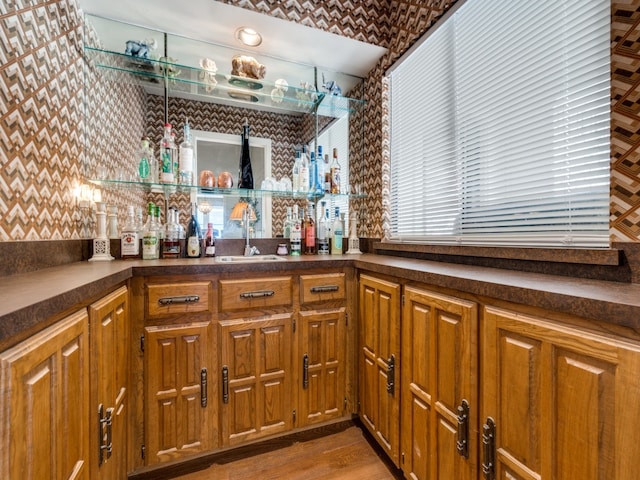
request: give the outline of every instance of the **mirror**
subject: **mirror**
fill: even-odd
[[[249,201],[255,210],[256,219],[251,224],[253,238],[270,238],[272,234],[271,222],[272,212],[271,196],[265,195],[252,195],[244,197],[224,193],[224,188],[213,188],[209,194],[205,189],[193,190],[191,196],[191,201],[197,203],[199,213],[198,220],[204,229],[209,222],[213,224],[214,233],[217,238],[243,238],[244,234],[241,222],[230,218],[234,206],[241,200]],[[216,180],[221,172],[229,172],[236,188],[241,151],[241,135],[236,135],[197,130],[192,130],[192,139],[195,157],[194,172],[194,181],[198,182],[203,171],[211,171]],[[254,188],[259,189],[263,180],[271,175],[271,140],[257,137],[249,137],[251,162],[254,179]]]

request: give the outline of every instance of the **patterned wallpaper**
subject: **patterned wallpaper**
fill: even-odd
[[[141,112],[154,110],[154,101],[138,89],[100,80],[83,59],[84,26],[78,0],[9,0],[0,3],[0,241],[75,239],[92,236],[77,223],[72,192],[75,184],[101,168],[111,172],[134,173],[137,143],[149,124],[158,124],[156,118],[147,118],[143,125]],[[369,0],[365,2],[317,2],[269,0],[223,0],[229,4],[387,47],[389,52],[370,73],[365,83],[363,96],[368,102],[364,112],[365,132],[363,137],[352,136],[352,144],[363,146],[363,154],[352,161],[352,175],[363,174],[362,184],[369,195],[363,204],[366,215],[360,227],[360,236],[382,237],[387,221],[385,200],[389,187],[388,154],[383,134],[388,119],[384,109],[384,71],[454,2],[439,0]],[[640,241],[640,111],[638,104],[640,84],[640,0],[612,2],[612,143],[611,236],[614,241]],[[135,191],[123,191],[104,188],[103,199],[120,207],[130,203],[143,204],[146,199]],[[299,132],[284,130],[275,168],[285,168],[284,155]],[[221,115],[236,125],[237,113],[226,111]],[[216,123],[216,115],[203,114],[199,121]],[[275,119],[251,119],[255,127]],[[179,105],[174,114],[177,122],[182,116]],[[225,131],[230,124],[222,122],[216,128]],[[84,89],[85,73],[92,87]],[[85,122],[85,110],[91,113],[91,122]],[[96,40],[88,33],[85,38],[91,43]]]

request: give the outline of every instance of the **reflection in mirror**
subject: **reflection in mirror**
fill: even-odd
[[[230,218],[233,207],[240,201],[248,201],[255,211],[255,220],[250,224],[253,238],[268,238],[272,237],[271,220],[271,197],[267,195],[251,194],[247,196],[224,193],[225,188],[219,186],[208,192],[205,188],[192,192],[191,201],[198,204],[198,220],[204,230],[208,223],[212,223],[216,238],[241,238],[245,235],[241,222]],[[192,130],[192,139],[194,146],[195,161],[194,170],[194,181],[199,182],[203,171],[212,173],[212,177],[216,183],[221,173],[228,172],[233,180],[233,188],[237,187],[241,150],[241,136],[206,131]],[[271,174],[271,140],[257,137],[250,137],[250,151],[254,182],[254,188],[259,188],[263,180]]]

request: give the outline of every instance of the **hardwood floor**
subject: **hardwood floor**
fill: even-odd
[[[289,446],[268,452],[240,459],[227,463],[215,463],[207,469],[173,478],[177,480],[339,480],[392,480],[401,478],[398,472],[388,467],[386,463],[379,455],[366,438],[361,429],[356,426],[351,426],[340,432],[302,442],[296,442]]]

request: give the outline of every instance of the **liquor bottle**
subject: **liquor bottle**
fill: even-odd
[[[181,256],[180,235],[180,226],[177,220],[177,210],[173,207],[169,209],[167,222],[165,226],[165,230],[162,253],[162,258],[178,258]]]
[[[310,153],[309,172],[309,184],[308,193],[315,193],[316,189],[317,177],[317,163],[315,158],[315,154],[313,151]]]
[[[294,205],[293,208],[292,223],[290,237],[290,256],[300,256],[301,252],[301,236],[302,238],[301,225],[300,220],[298,216],[298,205]]]
[[[328,153],[327,152],[324,156],[324,192],[327,193],[331,193],[331,173],[330,169]]]
[[[340,165],[338,159],[337,148],[333,148],[333,157],[332,162],[330,166],[331,184],[331,194],[340,194]]]
[[[305,209],[302,207],[300,207],[299,212],[299,216],[298,216],[300,224],[301,238],[300,252],[303,253],[305,252],[305,242],[306,238],[305,223],[306,218],[305,215]]]
[[[339,255],[343,253],[342,241],[343,239],[343,225],[339,211],[339,207],[335,207],[335,216],[332,229],[331,248],[331,254],[337,254]]]
[[[139,152],[139,158],[138,169],[139,179],[144,182],[148,182],[151,175],[151,160],[149,156],[149,142],[147,138],[143,138],[141,142],[141,146]]]
[[[152,203],[148,203],[148,217],[143,236],[143,240],[142,257],[144,260],[157,259],[159,258],[159,237],[155,220],[155,205]]]
[[[175,144],[172,139],[172,127],[170,123],[166,123],[164,129],[164,135],[160,143],[160,182],[163,183],[171,184],[175,182],[174,167],[176,156],[176,151]]]
[[[306,146],[303,147],[301,158],[301,167],[300,171],[299,192],[306,193],[309,189],[309,158],[306,150]]]
[[[193,147],[189,124],[187,119],[184,124],[183,133],[184,137],[179,149],[179,183],[183,185],[193,185],[193,179],[194,149]]]
[[[305,255],[312,255],[316,254],[316,227],[314,217],[314,211],[313,204],[309,203],[307,210],[307,214],[305,218],[304,228],[305,242]]]
[[[302,165],[301,154],[300,150],[296,150],[295,161],[292,170],[292,192],[296,192],[300,191],[300,178]]]
[[[317,177],[315,190],[317,194],[321,194],[324,192],[325,172],[324,158],[322,152],[322,147],[320,144],[318,147],[318,152],[316,158]]]
[[[291,231],[292,217],[292,210],[290,206],[288,206],[287,209],[286,216],[284,221],[283,230],[283,238],[288,239],[286,238],[290,238]]]
[[[205,257],[215,257],[215,237],[213,233],[213,224],[208,222],[207,227],[207,231],[205,237]]]
[[[140,249],[140,232],[136,220],[134,206],[130,205],[127,209],[127,217],[121,233],[121,259],[137,259],[141,258]]]
[[[318,254],[323,255],[330,253],[329,230],[329,209],[325,207],[326,202],[321,200],[321,212],[320,219],[318,223],[318,235],[317,233],[318,243],[317,248]]]
[[[155,205],[155,213],[154,217],[155,223],[155,228],[158,233],[158,258],[161,258],[163,250],[163,246],[165,237],[165,228],[162,222],[160,205]]]
[[[238,183],[238,188],[247,189],[253,189],[254,185],[250,154],[249,141],[249,126],[247,120],[245,119],[242,136],[242,150],[240,162],[240,171]]]
[[[192,203],[192,214],[186,229],[186,258],[199,258],[202,252],[201,243],[201,234],[199,225],[197,219],[197,208],[196,203]]]

